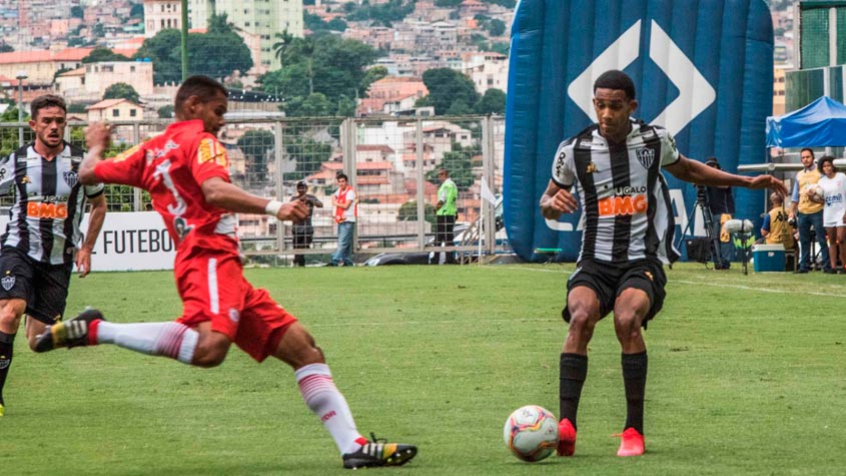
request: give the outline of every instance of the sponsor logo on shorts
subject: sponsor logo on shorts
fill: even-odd
[[[15,276],[10,275],[10,271],[7,271],[7,275],[0,279],[0,285],[2,285],[3,289],[7,291],[11,289],[14,286],[15,282]]]
[[[57,314],[53,319],[54,322],[61,322],[62,320],[62,314]]]
[[[652,273],[648,271],[647,271],[643,274],[645,274],[647,278],[651,281],[655,281],[654,280]]]

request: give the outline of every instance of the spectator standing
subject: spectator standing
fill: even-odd
[[[824,233],[823,212],[823,204],[812,201],[808,191],[821,180],[821,174],[815,163],[814,151],[809,148],[802,148],[800,156],[804,169],[797,174],[792,193],[791,218],[795,218],[798,226],[800,247],[800,264],[797,273],[809,273],[814,257],[810,254],[811,236],[811,228],[813,227],[821,254],[824,270],[830,269],[830,263],[829,252]]]
[[[715,269],[722,269],[726,270],[730,269],[733,251],[733,245],[728,232],[724,230],[724,224],[731,219],[735,212],[735,205],[730,186],[710,186],[705,188],[708,195],[708,202],[709,208],[713,217],[712,232],[714,243],[713,249],[720,255],[713,257]],[[721,167],[716,157],[711,157],[706,160],[705,165],[721,171]]]
[[[308,208],[308,214],[306,218],[302,220],[293,222],[292,230],[293,236],[293,245],[295,249],[306,249],[310,247],[313,241],[314,231],[312,223],[312,219],[314,208],[323,208],[323,203],[315,196],[308,193],[308,186],[304,181],[299,181],[296,186],[297,195],[293,196],[291,201],[299,200],[304,202]],[[295,254],[294,262],[294,266],[305,266],[305,254]]]
[[[823,156],[820,160],[820,168],[823,175],[818,183],[822,190],[822,195],[815,194],[811,197],[813,202],[824,203],[823,216],[823,222],[828,239],[831,269],[825,271],[831,273],[846,272],[846,269],[838,268],[837,261],[839,256],[842,265],[846,265],[846,175],[838,171],[833,162],[835,157],[829,156]]]
[[[339,173],[336,177],[338,189],[333,195],[332,204],[335,208],[334,219],[338,226],[338,244],[336,252],[332,255],[331,266],[353,266],[352,256],[353,246],[353,238],[358,212],[357,204],[358,200],[356,193],[348,183],[348,178],[344,173]]]
[[[453,180],[449,177],[449,171],[442,167],[438,172],[438,177],[441,183],[438,193],[438,201],[436,206],[437,212],[436,235],[435,246],[453,246],[454,242],[454,229],[457,213],[457,200],[458,192],[457,187]],[[438,257],[438,264],[456,264],[454,252],[445,252],[443,253],[435,253]]]

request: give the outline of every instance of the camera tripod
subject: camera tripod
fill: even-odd
[[[703,218],[703,222],[709,245],[710,254],[716,268],[723,268],[726,264],[722,262],[722,258],[716,240],[720,238],[714,236],[714,218],[708,203],[707,193],[702,189],[697,191],[697,199],[691,214],[692,219],[689,219],[686,227],[681,234],[682,239],[689,234],[692,235],[697,209],[701,211]],[[711,269],[707,259],[704,264],[707,269]]]

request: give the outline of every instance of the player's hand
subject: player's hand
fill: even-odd
[[[560,188],[553,196],[544,195],[541,205],[542,213],[545,218],[556,219],[563,213],[570,213],[575,212],[578,208],[578,203],[575,197],[568,191]]]
[[[782,197],[786,196],[788,192],[787,188],[782,181],[770,175],[760,175],[753,178],[748,188],[753,189],[771,189]]]
[[[100,148],[103,150],[107,149],[110,143],[111,137],[111,128],[102,123],[96,122],[92,122],[85,130],[86,144],[89,149]]]
[[[304,201],[300,200],[287,203],[282,206],[277,214],[277,219],[284,221],[300,221],[305,220],[308,216],[308,208]]]
[[[91,267],[91,251],[87,246],[82,246],[78,251],[75,260],[79,275],[80,278],[83,278],[89,274]]]

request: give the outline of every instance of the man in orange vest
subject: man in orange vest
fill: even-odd
[[[330,266],[353,266],[352,256],[353,248],[353,237],[357,215],[357,197],[355,192],[352,187],[348,185],[348,178],[344,173],[340,173],[335,177],[338,185],[338,190],[333,194],[332,203],[335,208],[334,219],[338,226],[338,244],[336,252],[332,256]]]

